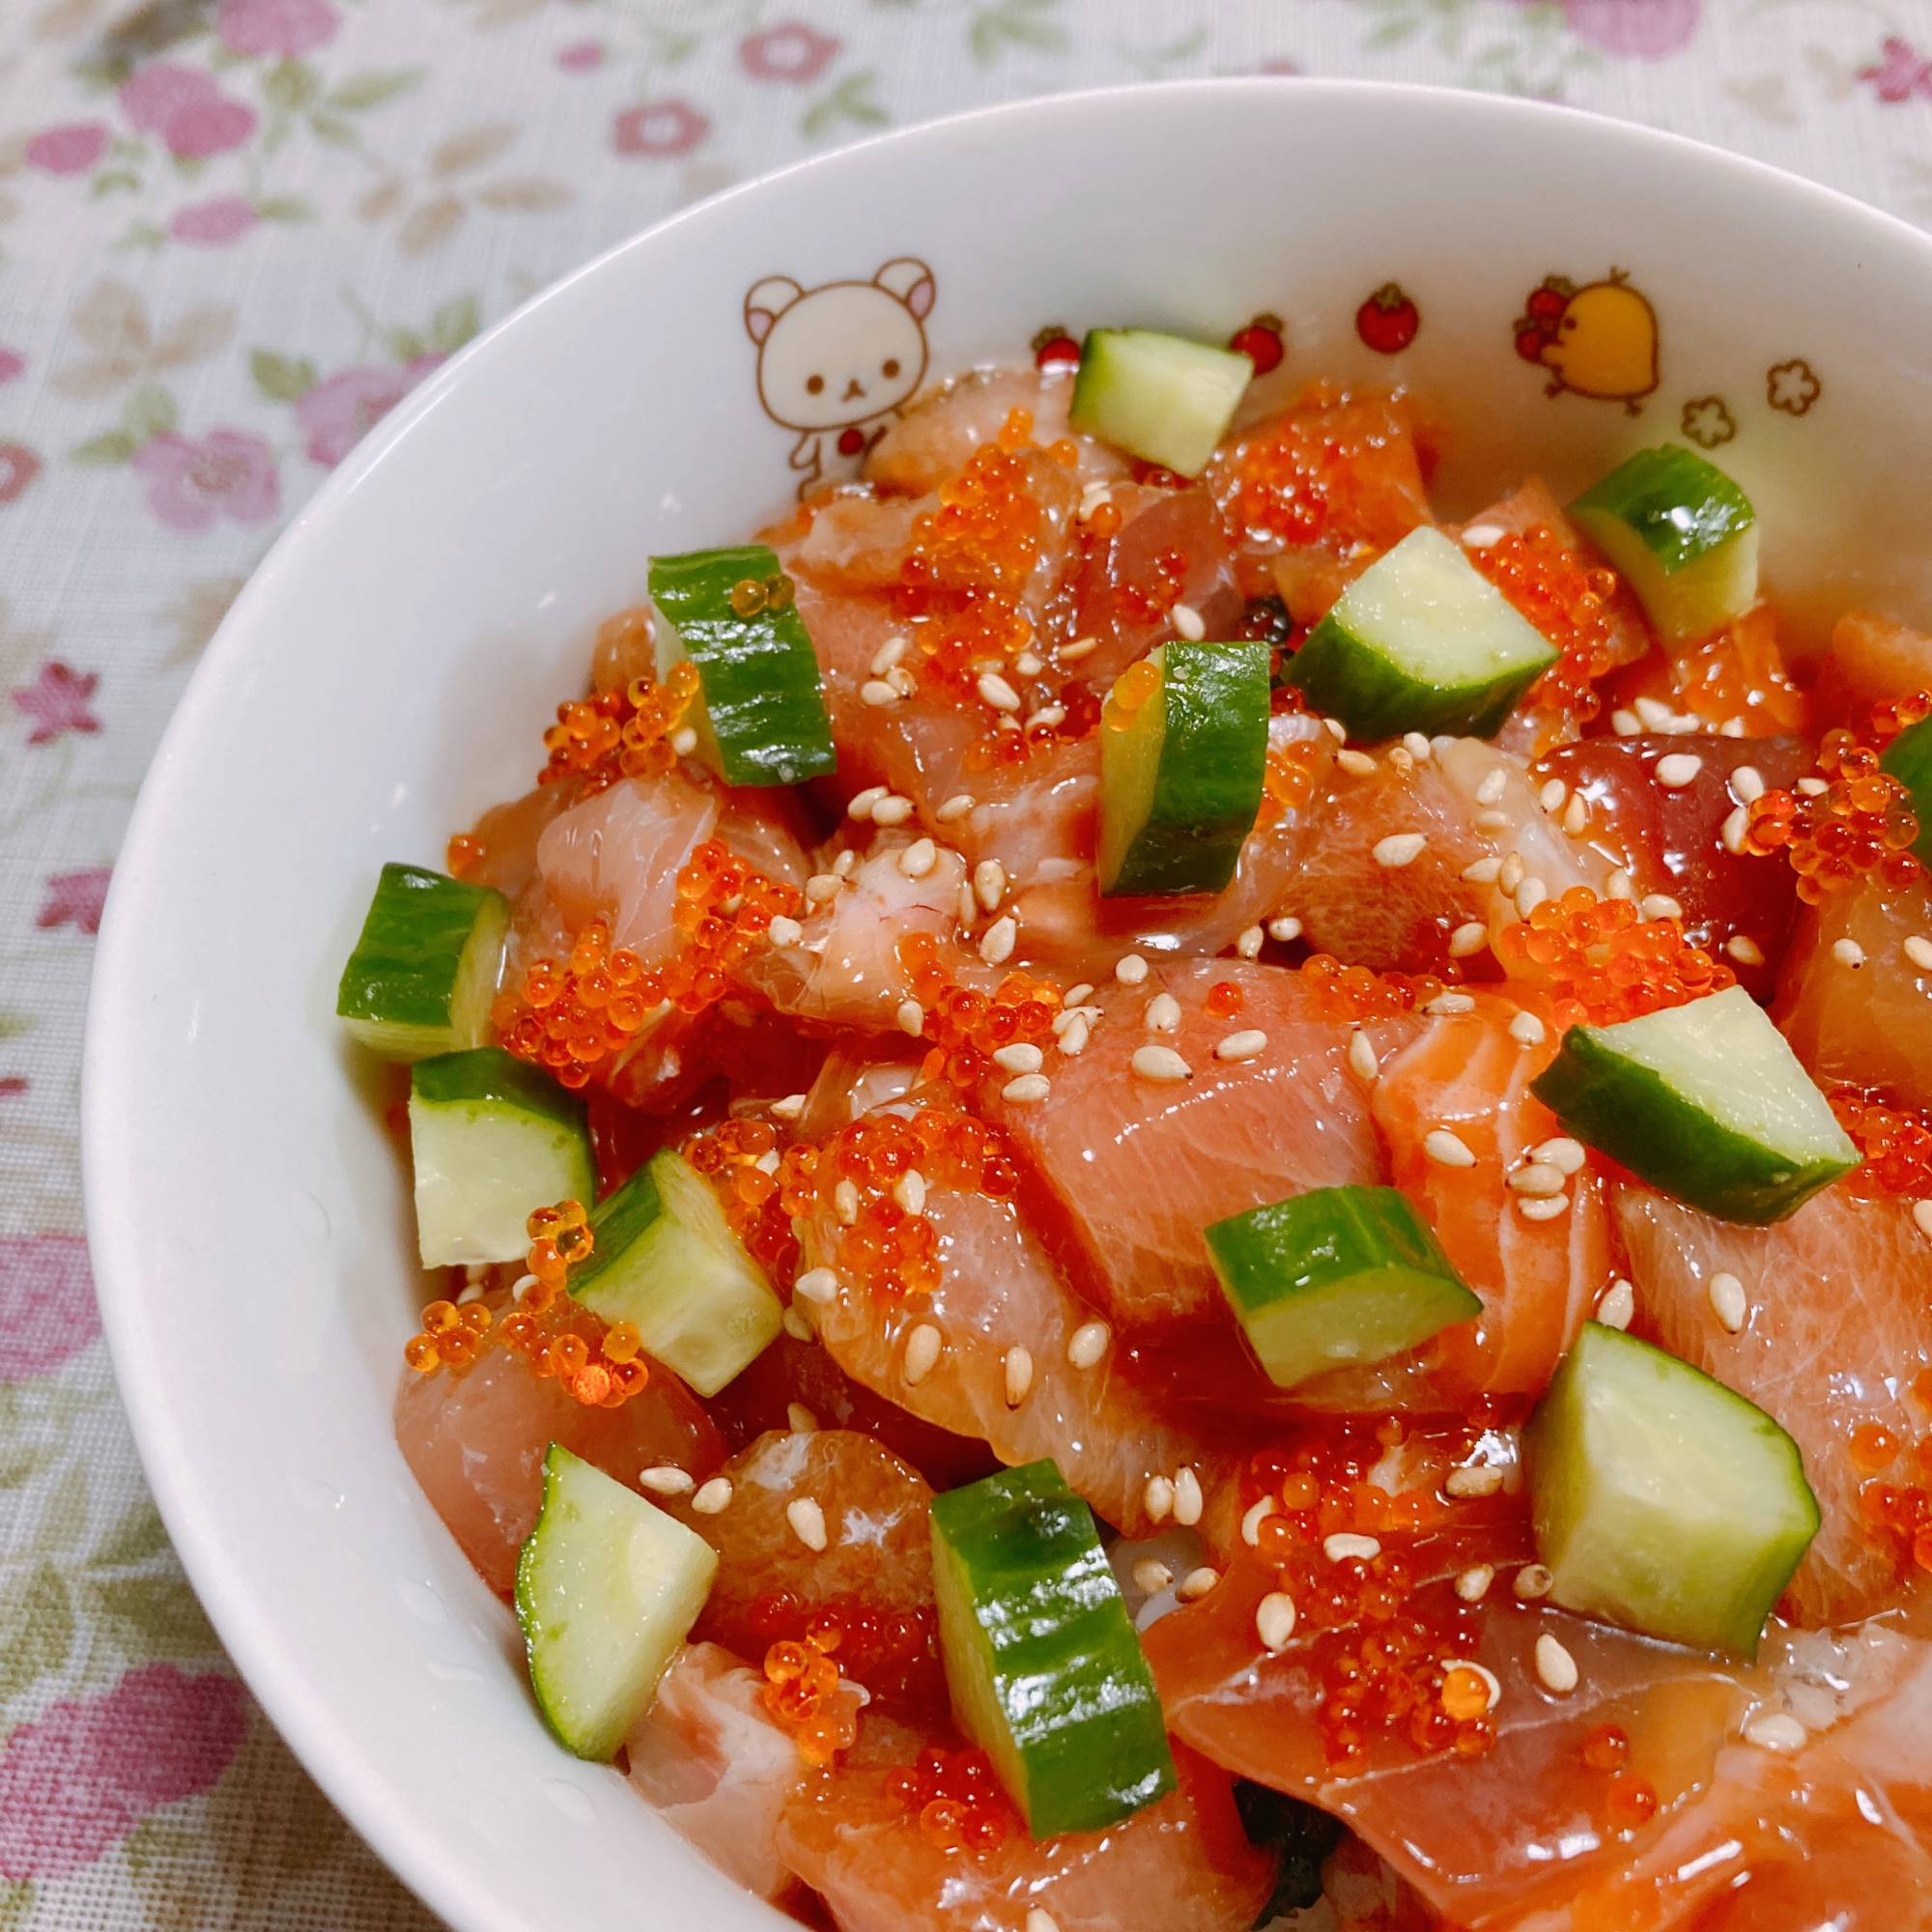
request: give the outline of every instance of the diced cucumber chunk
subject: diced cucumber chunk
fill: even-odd
[[[631,1321],[649,1353],[671,1368],[701,1396],[711,1397],[729,1382],[777,1337],[782,1327],[782,1308],[763,1270],[736,1238],[709,1183],[674,1151],[663,1150],[590,1212],[594,1253],[571,1278],[570,1293],[609,1322]]]
[[[652,1701],[660,1680],[703,1608],[718,1566],[718,1554],[700,1536],[588,1463],[553,1442],[545,1458],[542,1504],[536,1526],[523,1546],[518,1564],[515,1599],[538,1707],[560,1743],[582,1758],[607,1761]]]
[[[528,1252],[526,1218],[533,1209],[570,1198],[585,1204],[594,1199],[595,1172],[582,1104],[545,1074],[498,1048],[483,1048],[418,1061],[413,1067],[409,1110],[420,1257],[425,1267],[518,1260]]]
[[[1053,1462],[1041,1460],[938,1496],[931,1506],[935,1585],[942,1653],[956,1721],[967,1737],[986,1750],[1035,1838],[1104,1828],[1172,1790],[1176,1776],[1157,1691],[1086,1503],[1072,1494]]]
[[[1932,867],[1932,716],[1899,732],[1881,757],[1881,769],[1898,780],[1910,792],[1920,831],[1912,850],[1924,863]]]
[[[1412,530],[1351,583],[1284,668],[1287,682],[1300,689],[1313,708],[1339,719],[1353,736],[1373,741],[1415,732],[1491,737],[1499,729],[1520,696],[1560,654],[1469,561],[1460,546],[1431,526]]]
[[[1410,1202],[1397,1189],[1350,1184],[1313,1191],[1216,1222],[1203,1231],[1209,1260],[1232,1310],[1272,1381],[1287,1389],[1339,1366],[1378,1362],[1418,1346],[1444,1328],[1479,1316],[1483,1304],[1462,1280]]]
[[[1571,1027],[1552,1064],[1531,1083],[1531,1090],[1576,1135],[1669,1195],[1724,1219],[1760,1225],[1784,1218],[1821,1188],[1859,1164],[1860,1153],[1775,1025],[1740,986],[1610,1027]]]
[[[647,587],[661,619],[658,649],[660,673],[686,657],[696,668],[701,686],[687,717],[698,736],[697,755],[730,785],[784,786],[831,774],[838,764],[814,650],[775,553],[765,546],[747,546],[651,558]]]
[[[1636,452],[1571,505],[1571,517],[1624,577],[1666,642],[1704,637],[1749,609],[1757,597],[1758,530],[1752,505],[1736,483],[1708,461],[1683,446],[1669,443]]]
[[[1070,427],[1188,478],[1200,474],[1226,433],[1255,370],[1245,355],[1148,329],[1094,329],[1086,335],[1068,416]]]
[[[402,1062],[477,1046],[485,1042],[509,910],[502,894],[412,866],[384,865],[357,942],[340,979],[336,1011],[353,1037],[384,1058]]]
[[[1173,639],[1150,655],[1161,682],[1122,729],[1102,725],[1099,882],[1103,895],[1218,893],[1229,884],[1259,810],[1265,773],[1269,704],[1269,650],[1260,642],[1200,642]]]
[[[1565,1608],[1609,1620],[1655,1637],[1752,1659],[1768,1616],[1821,1524],[1797,1444],[1771,1417],[1741,1396],[1662,1350],[1608,1326],[1588,1322],[1525,1426],[1524,1443],[1538,1554],[1554,1576],[1550,1598]]]

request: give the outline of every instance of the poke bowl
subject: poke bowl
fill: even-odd
[[[1636,1924],[1890,1926],[1932,1884],[1920,1816],[1932,1636],[1932,913],[1912,801],[1932,793],[1932,241],[1827,191],[1676,139],[1529,102],[1348,83],[1234,79],[1052,99],[892,134],[728,193],[611,251],[478,341],[373,435],[276,545],[210,646],[155,763],[117,868],[100,938],[83,1081],[89,1235],[115,1370],[163,1518],[220,1636],[302,1762],[397,1873],[460,1932],[786,1922],[1074,1932],[1136,1919],[1210,1932],[1308,1906],[1332,1923]],[[1000,1650],[1025,1590],[1065,1611]]]

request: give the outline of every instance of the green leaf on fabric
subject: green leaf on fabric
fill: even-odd
[[[258,389],[270,400],[289,403],[299,402],[316,384],[319,376],[315,364],[308,358],[291,359],[270,350],[257,349],[250,352],[249,362],[252,376]]]
[[[369,71],[352,74],[337,84],[324,99],[324,105],[339,110],[358,112],[380,105],[414,88],[422,81],[426,71],[420,67],[387,71]]]
[[[313,69],[298,59],[287,56],[274,64],[262,78],[261,89],[264,99],[272,106],[290,112],[298,112],[316,99],[321,91],[321,80]]]
[[[37,1888],[32,1881],[18,1882],[0,1879],[0,1932],[22,1932],[34,1908]]]
[[[0,1006],[0,1039],[16,1037],[33,1030],[38,1023],[36,1015],[24,1009]]]
[[[396,362],[407,363],[426,354],[429,346],[418,332],[406,327],[397,326],[383,328],[381,337],[386,354]]]
[[[150,1574],[116,1577],[83,1576],[76,1587],[90,1617],[112,1626],[122,1648],[132,1658],[186,1661],[213,1654],[219,1645],[186,1579],[176,1569],[170,1568]]]
[[[44,1561],[0,1584],[0,1707],[6,1706],[47,1675],[63,1669],[73,1646],[74,1620],[66,1583],[53,1563]]]
[[[172,432],[178,425],[178,410],[170,393],[158,383],[143,382],[129,394],[122,413],[123,427],[141,444],[160,435]]]
[[[352,123],[323,108],[317,108],[308,115],[308,125],[312,132],[319,138],[336,145],[348,147],[355,145],[361,137]]]
[[[151,1502],[144,1501],[129,1507],[90,1558],[90,1567],[104,1569],[131,1567],[145,1561],[168,1547],[168,1537],[157,1511]]]
[[[261,219],[272,221],[298,222],[313,219],[313,208],[302,196],[266,196],[254,204],[256,213]]]
[[[129,168],[107,168],[99,171],[90,181],[90,195],[97,199],[115,192],[138,191],[142,185],[140,176]]]
[[[202,1840],[198,1834],[179,1824],[156,1814],[152,1814],[138,1825],[123,1842],[123,1857],[131,1875],[138,1880],[156,1866],[193,1853],[200,1847]]]
[[[841,121],[860,127],[882,127],[890,125],[890,113],[871,98],[877,75],[874,71],[867,70],[845,76],[816,102],[810,106],[800,120],[801,132],[811,141],[830,135]]]
[[[1062,29],[1045,16],[1058,0],[999,0],[999,4],[983,8],[977,14],[968,29],[968,44],[975,58],[981,65],[992,65],[1009,48],[1045,52],[1064,51],[1068,43]]]
[[[70,1465],[46,1501],[29,1548],[34,1554],[70,1552],[80,1548],[85,1542],[88,1520],[89,1488],[86,1463],[76,1461]]]
[[[0,1491],[21,1489],[59,1458],[59,1444],[51,1439],[35,1442],[21,1442],[0,1446]]]
[[[481,325],[480,305],[476,294],[467,293],[452,298],[440,306],[432,318],[429,332],[429,347],[447,355],[456,353],[477,334]]]

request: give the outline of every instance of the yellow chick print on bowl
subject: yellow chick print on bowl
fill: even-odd
[[[1516,325],[1517,354],[1550,372],[1546,393],[1552,397],[1567,392],[1589,398],[1623,402],[1629,414],[1639,413],[1640,400],[1659,386],[1657,317],[1648,299],[1629,282],[1627,272],[1613,268],[1605,278],[1578,287],[1564,277],[1550,276],[1532,294]]]

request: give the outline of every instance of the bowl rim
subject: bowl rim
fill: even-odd
[[[1418,83],[1294,75],[1235,75],[1141,82],[1063,92],[952,113],[864,138],[737,184],[621,239],[522,303],[443,365],[369,434],[280,532],[218,628],[175,707],[145,775],[115,862],[91,976],[80,1081],[80,1158],[86,1231],[103,1333],[121,1402],[148,1484],[177,1555],[227,1655],[299,1763],[380,1859],[425,1905],[458,1928],[502,1924],[486,1889],[450,1850],[414,1830],[407,1812],[382,1803],[384,1775],[349,1725],[306,1683],[300,1654],[286,1644],[252,1584],[250,1569],[196,1496],[192,1423],[138,1347],[142,1272],[128,1217],[100,1179],[123,1164],[112,1151],[126,1129],[114,1094],[135,1065],[119,1044],[138,1039],[139,931],[128,907],[150,852],[165,841],[177,798],[197,780],[185,751],[259,641],[256,615],[292,561],[326,537],[332,513],[416,423],[446,403],[500,335],[544,326],[538,318],[630,252],[783,181],[872,166],[879,156],[970,131],[1137,107],[1158,112],[1207,96],[1250,95],[1381,103],[1426,102],[1432,112],[1519,123],[1526,133],[1578,125],[1578,109],[1558,103]],[[1679,155],[1707,180],[1720,176],[1806,204],[1815,214],[1862,226],[1876,245],[1932,254],[1932,237],[1902,218],[1814,180],[1689,136],[1584,110],[1585,137],[1635,152]]]

